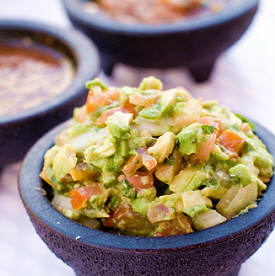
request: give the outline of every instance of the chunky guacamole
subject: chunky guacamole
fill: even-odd
[[[154,77],[144,78],[139,87],[108,87],[97,79],[87,82],[88,95],[86,104],[74,110],[74,115],[69,126],[56,137],[55,145],[46,152],[41,178],[52,187],[54,194],[51,204],[64,215],[89,227],[128,235],[147,236],[164,236],[185,234],[215,226],[256,207],[257,202],[264,192],[273,173],[273,159],[262,142],[253,132],[253,125],[242,116],[231,112],[227,107],[218,105],[215,101],[203,101],[194,98],[182,87],[163,91],[162,82]]]

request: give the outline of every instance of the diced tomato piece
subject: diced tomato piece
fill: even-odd
[[[111,101],[106,94],[100,93],[101,94],[96,94],[92,91],[90,91],[87,98],[86,105],[86,114],[89,114],[99,108],[106,105],[111,103]]]
[[[152,171],[156,168],[157,164],[157,162],[155,158],[150,155],[142,148],[138,148],[137,151],[138,153],[141,157],[142,163],[147,170],[151,172]]]
[[[131,104],[128,99],[123,105],[123,108],[127,109],[129,112],[130,113],[135,114],[135,105]]]
[[[143,95],[139,93],[135,93],[137,94],[130,95],[129,98],[129,102],[132,104],[140,106],[149,107],[155,104],[157,101],[159,97],[160,96],[156,94],[150,95]]]
[[[110,213],[110,217],[105,219],[103,219],[103,225],[106,227],[111,227],[119,229],[122,231],[125,231],[130,232],[137,235],[148,235],[153,229],[152,224],[148,221],[147,217],[142,215],[135,212],[134,211],[131,206],[125,203],[121,203],[118,208]]]
[[[107,118],[115,113],[115,112],[120,111],[124,113],[130,113],[127,109],[122,107],[120,107],[116,108],[110,109],[102,113],[101,115],[95,122],[96,125],[104,125],[106,122]]]
[[[216,141],[216,136],[215,134],[211,134],[204,143],[200,146],[199,151],[192,156],[192,160],[201,163],[205,162],[209,157],[209,156],[212,151]]]
[[[163,204],[155,206],[154,206],[148,209],[147,217],[151,223],[154,223],[166,220],[170,220],[174,218],[175,216],[175,212],[171,212],[171,211],[168,207]]]
[[[243,146],[245,142],[245,141],[240,135],[235,132],[231,130],[227,129],[228,130],[223,131],[219,138],[218,137],[218,142],[227,149],[232,152],[239,153]]]
[[[177,214],[176,218],[173,220],[160,222],[158,225],[157,230],[154,235],[154,236],[158,237],[167,236],[181,235],[186,234],[193,232],[193,230],[191,226],[191,223],[189,218],[183,214]]]
[[[220,120],[213,118],[209,116],[203,116],[205,117],[200,117],[199,121],[198,121],[199,123],[204,125],[208,125],[212,126],[216,128],[214,132],[215,133],[217,137],[221,134],[222,130],[221,124]]]
[[[120,204],[116,210],[112,211],[111,210],[110,217],[108,218],[103,220],[103,225],[107,227],[116,227],[119,222],[123,220],[127,220],[132,214],[133,212],[130,206],[128,205],[126,205]]]
[[[89,185],[81,187],[78,188],[71,191],[69,195],[71,200],[71,202],[73,209],[78,210],[85,207],[88,200],[92,195],[97,195],[101,193],[101,189],[99,185],[96,183],[93,185]]]
[[[127,177],[127,179],[135,188],[137,192],[143,189],[145,189],[150,188],[154,186],[154,179],[153,174],[148,174],[146,175],[136,175],[129,177]]]

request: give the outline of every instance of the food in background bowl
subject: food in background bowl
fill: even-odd
[[[138,88],[132,87],[115,88],[106,86],[97,79],[87,82],[88,94],[86,105],[75,110],[73,119],[69,127],[61,132],[56,138],[55,145],[47,151],[41,176],[54,190],[52,205],[66,216],[90,227],[129,235],[148,236],[165,236],[185,234],[215,226],[256,207],[257,201],[266,189],[273,172],[273,159],[262,142],[253,132],[253,125],[242,116],[233,114],[228,108],[219,105],[214,101],[203,102],[194,98],[182,87],[164,91],[160,80],[150,77],[144,79]]]
[[[14,114],[23,110],[31,108],[40,104],[63,92],[73,80],[74,76],[74,64],[63,54],[59,53],[53,49],[44,45],[32,42],[31,38],[27,36],[19,40],[0,40],[0,99],[1,103],[0,116]]]
[[[137,1],[133,0],[100,0],[96,1],[91,1],[85,2],[84,7],[87,12],[93,13],[99,11],[101,8],[107,15],[116,20],[127,23],[137,23],[154,24],[179,21],[194,16],[221,11],[228,0],[148,0],[141,0]]]

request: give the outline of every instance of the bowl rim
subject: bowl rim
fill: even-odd
[[[88,26],[92,26],[101,31],[119,34],[138,36],[140,35],[147,36],[169,34],[187,32],[203,29],[217,25],[219,25],[232,20],[241,16],[257,6],[260,0],[246,0],[235,3],[227,3],[228,7],[222,11],[218,13],[205,16],[201,16],[171,23],[166,23],[154,25],[137,23],[138,24],[131,24],[123,23],[107,17],[98,15],[92,15],[86,12],[85,11],[82,6],[82,0],[62,0],[62,1],[69,16],[75,19],[82,24]]]
[[[45,225],[57,234],[80,243],[97,248],[108,248],[114,250],[130,250],[146,252],[164,250],[174,250],[178,248],[192,248],[222,241],[231,238],[237,234],[247,230],[260,222],[275,211],[275,177],[273,176],[264,195],[258,204],[258,207],[238,217],[233,218],[225,223],[194,233],[183,235],[164,237],[136,237],[114,234],[98,230],[88,228],[64,216],[53,207],[43,194],[41,187],[43,181],[38,177],[42,166],[42,159],[47,149],[53,145],[54,138],[58,132],[66,126],[63,122],[45,135],[33,146],[24,159],[18,178],[18,187],[21,199],[25,207],[31,216],[41,224]],[[273,158],[275,155],[275,136],[267,129],[257,122],[253,121],[256,127],[256,133],[266,145]]]
[[[0,30],[14,30],[45,34],[45,35],[61,41],[72,53],[77,62],[77,64],[73,80],[68,87],[64,89],[64,91],[52,98],[42,103],[41,104],[14,114],[0,116],[0,127],[6,125],[19,123],[24,121],[29,118],[43,116],[72,100],[74,98],[81,94],[85,89],[84,84],[90,77],[98,74],[100,66],[99,54],[93,42],[80,32],[69,28],[62,28],[34,21],[22,20],[0,19]],[[86,62],[91,60],[94,62]]]

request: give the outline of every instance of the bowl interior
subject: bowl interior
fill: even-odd
[[[29,21],[0,20],[0,43],[11,43],[16,45],[16,46],[32,44],[39,49],[60,55],[61,55],[68,59],[72,65],[73,69],[73,78],[67,88],[62,92],[37,106],[21,111],[17,114],[5,115],[0,117],[0,124],[6,124],[33,116],[56,108],[65,102],[70,100],[81,92],[85,91],[85,83],[89,78],[93,77],[98,73],[99,67],[99,60],[97,51],[89,39],[79,32],[72,30],[64,30],[57,27]]]
[[[78,64],[78,60],[72,48],[64,41],[59,38],[54,36],[49,33],[41,33],[34,30],[10,28],[2,28],[0,31],[0,43],[10,43],[17,44],[20,48],[20,46],[24,47],[25,45],[29,46],[31,44],[38,44],[38,46],[45,46],[61,54],[70,59],[75,69],[77,68]]]
[[[121,249],[150,250],[184,247],[191,247],[201,243],[207,243],[220,240],[253,226],[275,211],[275,178],[273,177],[270,182],[267,190],[256,208],[242,215],[217,226],[201,231],[179,236],[161,237],[148,238],[146,237],[133,237],[122,235],[113,234],[99,230],[90,229],[65,217],[55,209],[51,205],[48,199],[43,193],[45,187],[43,181],[38,177],[43,164],[43,157],[47,149],[53,145],[54,137],[66,126],[60,125],[47,134],[34,145],[24,160],[19,178],[19,191],[24,204],[29,214],[48,226],[53,231],[72,239],[76,239],[83,243],[93,246]],[[263,141],[267,146],[272,155],[275,156],[275,136],[259,124],[255,122],[256,128],[256,133]]]

